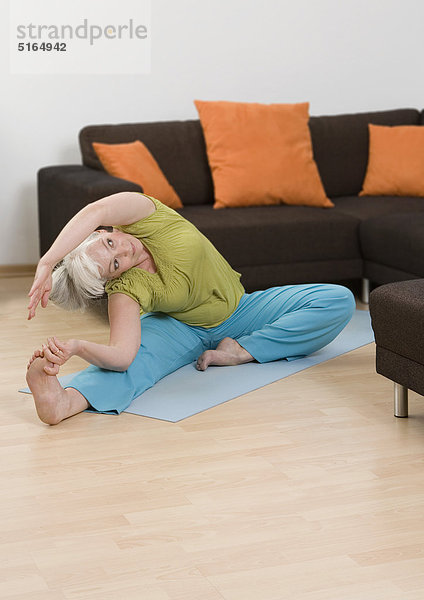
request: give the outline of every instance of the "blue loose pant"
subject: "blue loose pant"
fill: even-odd
[[[235,312],[220,325],[210,328],[190,326],[162,313],[150,313],[141,316],[141,346],[135,358],[127,371],[118,372],[91,366],[76,375],[68,386],[76,389],[86,398],[92,409],[100,412],[121,413],[137,397],[167,375],[183,366],[193,362],[206,350],[215,348],[224,337],[234,338],[260,363],[281,359],[290,360],[308,355],[327,345],[338,335],[351,319],[355,306],[354,298],[350,290],[342,286],[326,284],[304,284],[276,287],[243,295]]]

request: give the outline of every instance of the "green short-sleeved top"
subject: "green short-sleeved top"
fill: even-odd
[[[130,269],[117,278],[107,282],[105,287],[107,294],[122,293],[129,296],[139,303],[141,314],[149,312],[163,312],[187,324],[209,328],[219,325],[234,312],[244,292],[240,279],[241,275],[233,269],[207,238],[192,224],[175,211],[151,196],[146,196],[154,202],[156,210],[153,214],[133,224],[116,228],[139,239],[152,254],[157,270],[155,274],[136,267]]]

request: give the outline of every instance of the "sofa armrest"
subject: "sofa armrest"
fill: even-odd
[[[58,166],[44,167],[38,171],[38,198],[39,220],[40,250],[41,257],[47,251],[65,224],[80,210],[88,204],[105,196],[123,191],[132,191],[143,192],[142,188],[135,183],[111,176],[106,172],[79,165]]]

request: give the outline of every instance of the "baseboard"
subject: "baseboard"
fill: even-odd
[[[0,265],[0,278],[23,277],[34,276],[37,265],[31,264],[29,265]]]

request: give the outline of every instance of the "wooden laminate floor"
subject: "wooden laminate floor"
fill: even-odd
[[[424,588],[424,399],[411,392],[409,420],[392,417],[392,384],[374,373],[374,345],[370,344],[176,424],[126,414],[116,417],[83,413],[51,428],[38,421],[30,396],[17,393],[24,384],[26,358],[49,335],[107,341],[107,323],[101,315],[67,314],[51,305],[30,322],[25,319],[29,278],[0,279],[1,354],[1,392],[0,599],[5,600],[370,600],[423,600]],[[73,358],[62,373],[78,370],[84,363]]]

